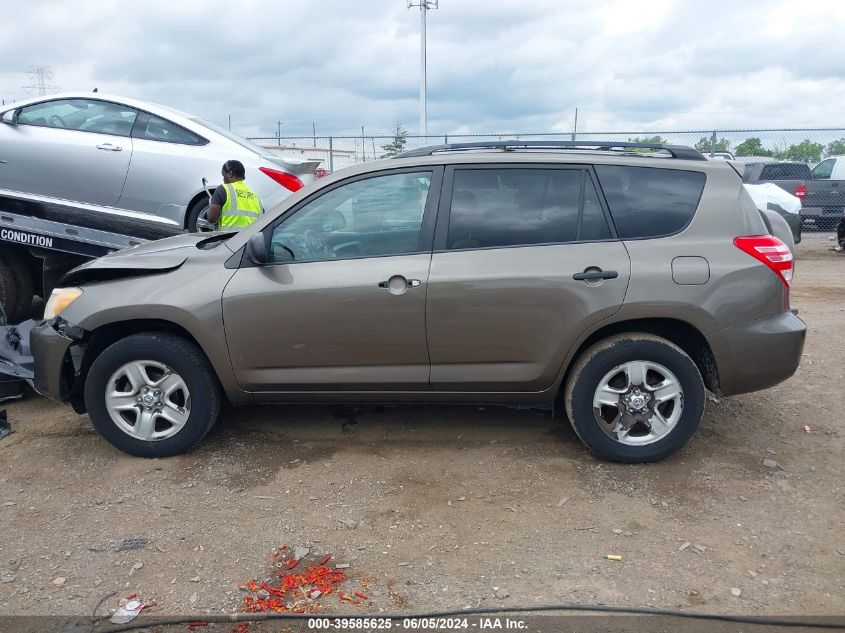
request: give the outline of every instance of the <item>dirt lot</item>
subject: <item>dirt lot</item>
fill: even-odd
[[[830,253],[828,234],[808,234],[801,245],[793,298],[809,328],[803,364],[794,379],[763,393],[709,402],[700,430],[684,451],[657,465],[624,466],[604,463],[589,455],[570,430],[541,412],[471,407],[396,407],[345,417],[327,407],[231,409],[199,449],[186,456],[163,460],[140,460],[117,452],[95,434],[87,418],[37,396],[6,407],[16,433],[0,442],[0,614],[89,614],[101,597],[116,590],[106,608],[131,591],[158,603],[150,614],[228,613],[242,606],[238,583],[269,577],[274,546],[310,545],[312,557],[332,553],[335,561],[349,563],[347,592],[366,591],[368,599],[359,611],[401,610],[562,601],[655,606],[749,614],[845,614],[845,468],[843,464],[845,256]],[[118,551],[122,539],[146,538],[142,549]],[[334,596],[325,599],[328,610],[355,609]],[[623,555],[621,563],[604,559],[606,553]],[[764,467],[765,458],[778,461],[779,468]]]

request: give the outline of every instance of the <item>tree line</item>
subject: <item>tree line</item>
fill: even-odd
[[[811,163],[819,163],[824,156],[845,155],[845,137],[832,141],[826,145],[806,139],[799,143],[772,149],[766,148],[759,137],[749,137],[734,147],[729,139],[719,137],[714,144],[711,137],[703,137],[693,146],[702,153],[717,152],[731,152],[736,156],[751,156],[770,157],[780,160],[787,160]],[[393,137],[391,142],[381,147],[384,151],[383,158],[394,156],[404,151],[407,141],[407,132],[401,123],[397,122],[391,132]],[[650,144],[667,144],[668,140],[659,135],[630,138],[627,141]]]
[[[703,153],[716,152],[731,152],[736,156],[751,156],[770,157],[780,160],[787,160],[812,163],[819,163],[823,157],[838,155],[845,155],[845,137],[831,142],[826,145],[806,139],[799,143],[772,149],[766,148],[759,137],[750,137],[733,147],[731,141],[725,138],[719,138],[714,144],[711,137],[703,137],[695,144],[695,148]],[[666,139],[658,135],[632,138],[628,141],[647,143],[667,143]]]

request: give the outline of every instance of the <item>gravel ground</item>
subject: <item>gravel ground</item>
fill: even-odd
[[[273,562],[267,558],[277,545],[307,545],[312,551],[302,565],[331,553],[334,562],[349,563],[344,590],[368,595],[360,607],[339,602],[336,592],[321,601],[327,611],[355,610],[369,612],[493,605],[574,602],[667,607],[744,614],[843,614],[845,607],[843,420],[843,320],[845,316],[845,256],[831,253],[829,235],[810,233],[799,247],[793,301],[809,328],[803,364],[794,378],[767,392],[709,401],[701,428],[686,448],[660,464],[627,466],[604,463],[588,454],[569,428],[541,412],[472,407],[401,407],[362,410],[350,415],[322,406],[229,410],[204,443],[191,454],[163,460],[136,459],[117,452],[95,434],[87,418],[36,395],[6,407],[15,432],[0,443],[0,615],[90,615],[101,596],[118,591],[102,608],[115,607],[119,597],[133,592],[157,603],[151,614],[227,614],[241,607],[240,583],[270,578]],[[119,551],[123,539],[146,539],[140,549]],[[606,554],[619,554],[623,561],[605,560]]]

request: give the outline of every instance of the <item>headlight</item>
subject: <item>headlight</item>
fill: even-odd
[[[53,290],[46,304],[44,314],[44,319],[48,320],[57,316],[83,293],[83,289],[76,287],[70,287],[68,288],[57,288]]]

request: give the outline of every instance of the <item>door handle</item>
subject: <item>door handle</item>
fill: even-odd
[[[386,289],[392,294],[398,295],[406,292],[408,288],[417,288],[421,286],[421,281],[418,279],[407,279],[401,275],[395,275],[384,281],[378,282],[378,287]]]
[[[573,279],[575,280],[592,281],[608,279],[614,279],[618,277],[618,271],[604,271],[598,268],[589,268],[582,272],[573,274]]]
[[[111,151],[122,151],[122,147],[114,145],[110,143],[102,143],[104,144],[99,144],[95,147],[100,150]]]

